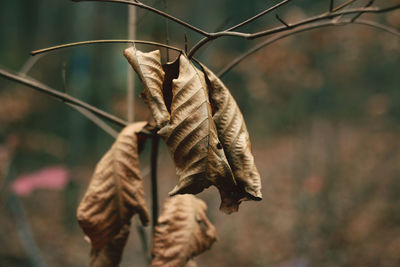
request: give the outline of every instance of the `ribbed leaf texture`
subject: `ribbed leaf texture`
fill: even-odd
[[[85,233],[90,238],[93,251],[102,250],[106,246],[114,242],[116,237],[126,225],[129,225],[131,218],[135,213],[138,213],[143,224],[146,225],[149,221],[149,215],[145,203],[142,181],[139,171],[138,152],[138,139],[137,134],[146,124],[146,122],[134,123],[124,128],[108,152],[102,158],[97,165],[88,188],[77,210],[77,215],[79,223]],[[97,261],[92,259],[92,263]]]
[[[144,85],[145,100],[152,112],[158,128],[158,133],[166,142],[173,156],[178,177],[178,185],[170,192],[170,196],[184,193],[197,194],[212,185],[217,187],[221,196],[221,210],[227,213],[236,212],[241,201],[250,199],[261,200],[261,188],[260,177],[255,166],[250,144],[249,137],[242,115],[235,101],[221,81],[210,70],[206,71],[210,77],[206,80],[203,72],[194,67],[188,58],[184,55],[180,55],[176,61],[166,64],[162,69],[159,51],[143,53],[132,47],[124,51],[125,56],[138,74]],[[209,98],[212,100],[212,109]]]
[[[181,267],[194,257],[209,249],[216,240],[216,230],[207,217],[205,213],[207,207],[205,203],[201,200],[192,195],[186,194],[184,195],[178,195],[168,199],[165,202],[162,213],[158,220],[158,224],[155,229],[152,253],[153,259],[151,263],[151,267]]]
[[[162,86],[165,75],[161,64],[160,51],[156,50],[148,53],[144,53],[136,49],[134,45],[129,48],[124,50],[124,55],[135,71],[138,75],[144,87],[144,99],[151,111],[157,125],[162,126],[168,122],[170,114],[169,113],[164,102],[162,91]]]
[[[91,254],[91,267],[113,267],[118,266],[121,260],[123,251],[129,236],[129,231],[130,225],[124,225],[116,236],[102,248],[100,250],[96,250],[92,249]]]
[[[205,83],[204,74],[195,68],[185,56],[181,55],[179,58],[179,73],[178,78],[172,80],[172,97],[170,121],[162,128],[158,132],[164,139],[173,155],[177,174],[179,178],[178,184],[170,193],[170,195],[190,193],[195,194],[200,192],[211,185],[215,185],[219,189],[222,201],[221,208],[224,212],[229,213],[237,210],[237,199],[232,194],[232,190],[236,185],[230,168],[221,145],[218,139],[216,127],[212,118],[211,109],[208,97],[207,86]]]
[[[262,200],[261,187],[261,181],[259,173],[254,162],[251,146],[250,139],[245,122],[239,107],[227,88],[219,78],[210,70],[206,67],[202,66],[205,72],[207,81],[209,88],[210,101],[213,108],[213,118],[217,127],[218,135],[235,178],[238,185],[244,189],[247,193],[246,199],[258,200]]]

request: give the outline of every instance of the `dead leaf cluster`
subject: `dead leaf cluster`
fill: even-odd
[[[175,61],[162,65],[159,51],[144,53],[132,46],[124,51],[124,55],[138,74],[144,86],[143,97],[150,109],[159,130],[158,134],[165,140],[173,156],[178,177],[178,185],[168,194],[172,196],[178,194],[197,194],[212,185],[217,187],[221,196],[221,210],[227,213],[237,211],[240,203],[245,200],[262,200],[260,176],[254,163],[249,136],[243,117],[238,106],[229,91],[219,78],[205,66],[201,65],[201,69],[196,68],[186,56],[181,54]]]
[[[151,266],[196,266],[192,258],[210,248],[216,240],[216,229],[206,217],[206,203],[192,195],[200,192],[212,185],[218,188],[222,201],[220,209],[227,213],[237,211],[240,203],[245,200],[262,200],[260,176],[254,163],[249,136],[243,117],[234,99],[224,84],[213,72],[203,65],[197,69],[186,56],[181,54],[175,61],[162,65],[159,50],[143,54],[133,46],[125,50],[124,54],[138,75],[144,87],[142,95],[153,116],[158,134],[163,138],[172,154],[179,180],[177,186],[168,194],[172,197],[165,201],[163,210],[154,231]],[[118,266],[127,240],[132,216],[138,214],[143,225],[147,225],[150,219],[146,206],[142,180],[139,170],[139,149],[144,146],[143,128],[149,123],[145,122],[136,122],[123,129],[110,149],[97,164],[89,186],[77,211],[78,221],[91,243],[91,266]]]

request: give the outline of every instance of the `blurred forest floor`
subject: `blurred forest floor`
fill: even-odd
[[[216,189],[210,188],[199,195],[209,206],[208,215],[217,229],[218,241],[210,250],[195,259],[199,266],[271,266],[275,267],[348,266],[400,266],[400,40],[389,34],[360,26],[350,26],[318,30],[298,35],[273,44],[248,59],[225,76],[223,80],[237,100],[247,122],[257,166],[262,176],[264,199],[260,202],[242,202],[239,212],[228,216],[218,211],[219,199]],[[21,226],[15,216],[16,207],[25,214],[44,262],[49,266],[88,266],[90,248],[76,222],[75,211],[89,181],[96,163],[114,140],[63,103],[0,78],[0,266],[31,266],[20,236]],[[26,60],[30,50],[67,42],[95,39],[125,39],[126,11],[123,6],[105,5],[98,3],[82,5],[44,0],[27,3],[21,0],[0,2],[0,24],[8,26],[0,28],[0,65],[18,71]],[[125,90],[127,64],[122,55],[123,45],[105,45],[70,49],[64,52],[49,54],[40,59],[29,74],[37,79],[62,91],[62,68],[65,64],[68,93],[123,118],[126,114]],[[170,4],[170,13],[207,29],[221,23],[221,9],[231,18],[230,25],[265,8],[265,1],[257,1],[244,5],[239,1],[179,1]],[[69,173],[67,186],[60,190],[36,190],[25,196],[16,196],[11,189],[12,182],[21,175],[55,165],[64,167]],[[216,72],[255,43],[228,38],[207,46],[198,57]],[[176,175],[170,155],[163,143],[159,158],[159,196],[162,201],[176,183]],[[139,11],[138,39],[162,41],[166,38],[164,20]],[[134,223],[121,266],[146,266]],[[297,19],[315,13],[321,6],[313,1],[304,0],[296,6],[282,8],[282,17]],[[150,193],[149,170],[149,143],[140,158],[146,191]],[[135,120],[148,120],[149,112],[138,96],[135,103]],[[182,28],[170,24],[172,45],[183,46]],[[400,11],[379,17],[383,21],[400,29]],[[265,18],[250,26],[250,30],[259,29],[272,20]],[[203,15],[208,4],[212,6],[206,22]],[[189,46],[199,38],[194,34],[189,36]],[[142,90],[136,80],[136,96]],[[161,3],[154,1],[155,6],[162,7]],[[146,205],[152,204],[148,195]]]

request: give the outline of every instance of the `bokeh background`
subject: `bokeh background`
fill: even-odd
[[[400,266],[400,40],[395,36],[363,26],[352,25],[347,27],[326,28],[296,35],[277,42],[250,57],[223,78],[242,110],[251,136],[256,163],[262,176],[264,199],[260,202],[246,202],[241,205],[239,213],[228,215],[218,212],[219,197],[216,189],[210,188],[199,195],[209,205],[208,214],[218,231],[218,241],[210,250],[195,259],[199,266],[265,266],[288,267],[329,266]],[[48,266],[88,266],[90,246],[84,239],[75,217],[76,208],[86,188],[96,163],[112,144],[113,138],[67,105],[31,89],[0,78],[0,266],[41,266],[34,263],[41,262]],[[127,39],[127,9],[124,5],[105,3],[74,3],[70,1],[38,0],[1,0],[0,5],[0,66],[18,72],[27,61],[31,50],[69,42],[99,39]],[[128,45],[108,44],[73,48],[47,54],[39,59],[28,74],[61,92],[65,86],[69,94],[125,119],[126,115],[126,85],[128,65],[121,53]],[[233,25],[257,13],[278,1],[201,0],[168,0],[168,12],[209,32]],[[236,57],[262,40],[249,41],[232,38],[222,38],[202,48],[197,57],[216,72]],[[165,42],[165,19],[138,9],[137,39]],[[300,0],[277,10],[280,16],[290,22],[328,9],[329,1]],[[163,201],[176,182],[173,163],[165,145],[161,144],[159,159],[159,197]],[[146,266],[134,224],[121,266]],[[170,44],[183,48],[186,33],[189,47],[199,40],[200,35],[169,22]],[[29,174],[38,177],[38,171],[44,171],[49,181],[35,190],[22,192],[15,189],[15,182]],[[136,79],[135,98],[135,120],[148,120],[150,113],[138,96],[142,89]],[[278,24],[273,13],[241,29],[251,32]],[[400,28],[400,10],[389,14],[364,16]],[[150,193],[149,168],[149,143],[140,158],[146,192]],[[164,2],[160,0],[145,0],[150,5],[164,10]],[[398,1],[381,0],[375,4],[390,5]],[[154,48],[139,46],[146,52]],[[147,197],[149,209],[152,201]]]

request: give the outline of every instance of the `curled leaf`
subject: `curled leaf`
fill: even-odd
[[[134,123],[124,128],[108,152],[102,158],[97,165],[88,188],[77,210],[77,215],[79,223],[86,235],[90,238],[93,250],[100,250],[107,244],[109,244],[125,225],[129,224],[132,216],[136,213],[138,213],[143,224],[147,224],[149,220],[149,215],[145,203],[142,181],[139,171],[138,160],[138,140],[137,133],[145,126],[146,122]]]
[[[155,229],[153,243],[152,253],[153,259],[150,266],[155,267],[162,266],[165,267],[180,267],[185,265],[192,258],[210,248],[212,244],[216,241],[216,230],[207,217],[205,213],[207,207],[205,203],[201,200],[192,195],[187,194],[183,195],[178,195],[168,199],[165,202],[162,213],[158,220],[158,224]]]
[[[227,88],[219,78],[210,70],[206,66],[201,66],[205,72],[207,81],[209,85],[210,100],[213,107],[213,118],[217,127],[218,135],[235,178],[238,185],[244,189],[247,194],[246,199],[257,200],[262,200],[261,187],[261,181],[260,176],[255,164],[251,146],[250,139],[245,122],[239,107]]]
[[[98,250],[92,249],[91,254],[91,267],[113,267],[118,266],[121,260],[123,251],[129,236],[129,229],[130,225],[124,225],[116,236],[102,248]]]
[[[136,49],[134,45],[129,48],[124,50],[124,55],[133,68],[135,70],[144,86],[144,99],[151,111],[157,125],[162,126],[168,122],[170,115],[165,105],[163,95],[161,90],[165,75],[161,65],[160,51],[156,50],[148,53],[144,53]]]
[[[194,260],[190,260],[185,266],[186,267],[197,267],[197,265],[195,261]]]
[[[169,122],[157,132],[166,142],[173,156],[177,174],[179,178],[178,185],[168,194],[172,195],[190,193],[195,195],[211,185],[215,185],[219,189],[222,201],[221,210],[229,213],[236,210],[238,204],[232,195],[232,189],[236,185],[230,168],[218,139],[216,127],[212,118],[210,104],[208,98],[208,94],[203,73],[195,68],[185,56],[181,55],[179,58],[179,73],[178,78],[172,80],[172,93],[171,114]]]

